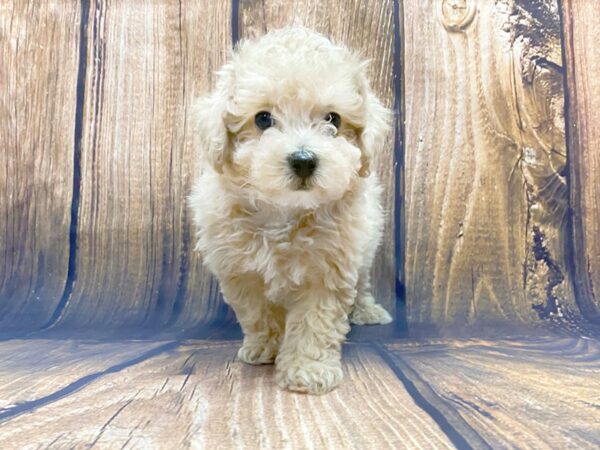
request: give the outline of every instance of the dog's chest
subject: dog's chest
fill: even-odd
[[[331,244],[337,240],[339,234],[336,225],[330,223],[328,227],[319,224],[316,217],[312,214],[271,217],[264,217],[259,213],[254,217],[250,226],[253,233],[260,238],[262,250],[268,253],[271,258],[288,259],[308,258],[311,254],[315,256],[331,251]]]
[[[268,216],[258,213],[243,224],[252,235],[252,240],[256,246],[255,251],[250,253],[248,262],[252,270],[262,274],[266,282],[274,286],[282,286],[300,285],[317,276],[322,277],[322,275],[336,269],[336,261],[344,261],[352,247],[352,243],[345,243],[342,231],[335,220],[324,221],[315,214]]]

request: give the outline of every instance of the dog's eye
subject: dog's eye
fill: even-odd
[[[274,125],[274,120],[269,112],[265,111],[261,111],[255,115],[255,123],[257,127],[261,130],[265,130],[269,128]]]
[[[339,128],[341,124],[341,119],[340,115],[335,112],[329,112],[325,117],[325,122],[330,123],[335,126],[336,129],[340,129]]]

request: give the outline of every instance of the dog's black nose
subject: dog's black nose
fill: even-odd
[[[290,155],[288,159],[290,166],[296,175],[303,179],[307,178],[312,175],[315,170],[317,166],[317,160],[316,156],[313,152],[303,149],[294,152]]]

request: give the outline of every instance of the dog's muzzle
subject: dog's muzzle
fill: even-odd
[[[288,158],[288,162],[295,175],[296,175],[304,181],[312,175],[316,169],[318,164],[317,157],[312,151],[303,148],[293,152]]]

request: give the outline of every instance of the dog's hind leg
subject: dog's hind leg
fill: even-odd
[[[264,294],[264,284],[258,275],[243,275],[221,280],[220,284],[225,300],[233,309],[244,333],[243,345],[238,351],[237,355],[240,360],[249,364],[272,364],[277,355],[284,327],[285,314],[284,310],[268,301]]]
[[[357,293],[353,309],[350,315],[350,319],[351,323],[359,325],[372,324],[387,324],[392,322],[392,317],[381,305],[376,302],[371,292],[370,275],[370,270],[361,270],[356,287]]]

